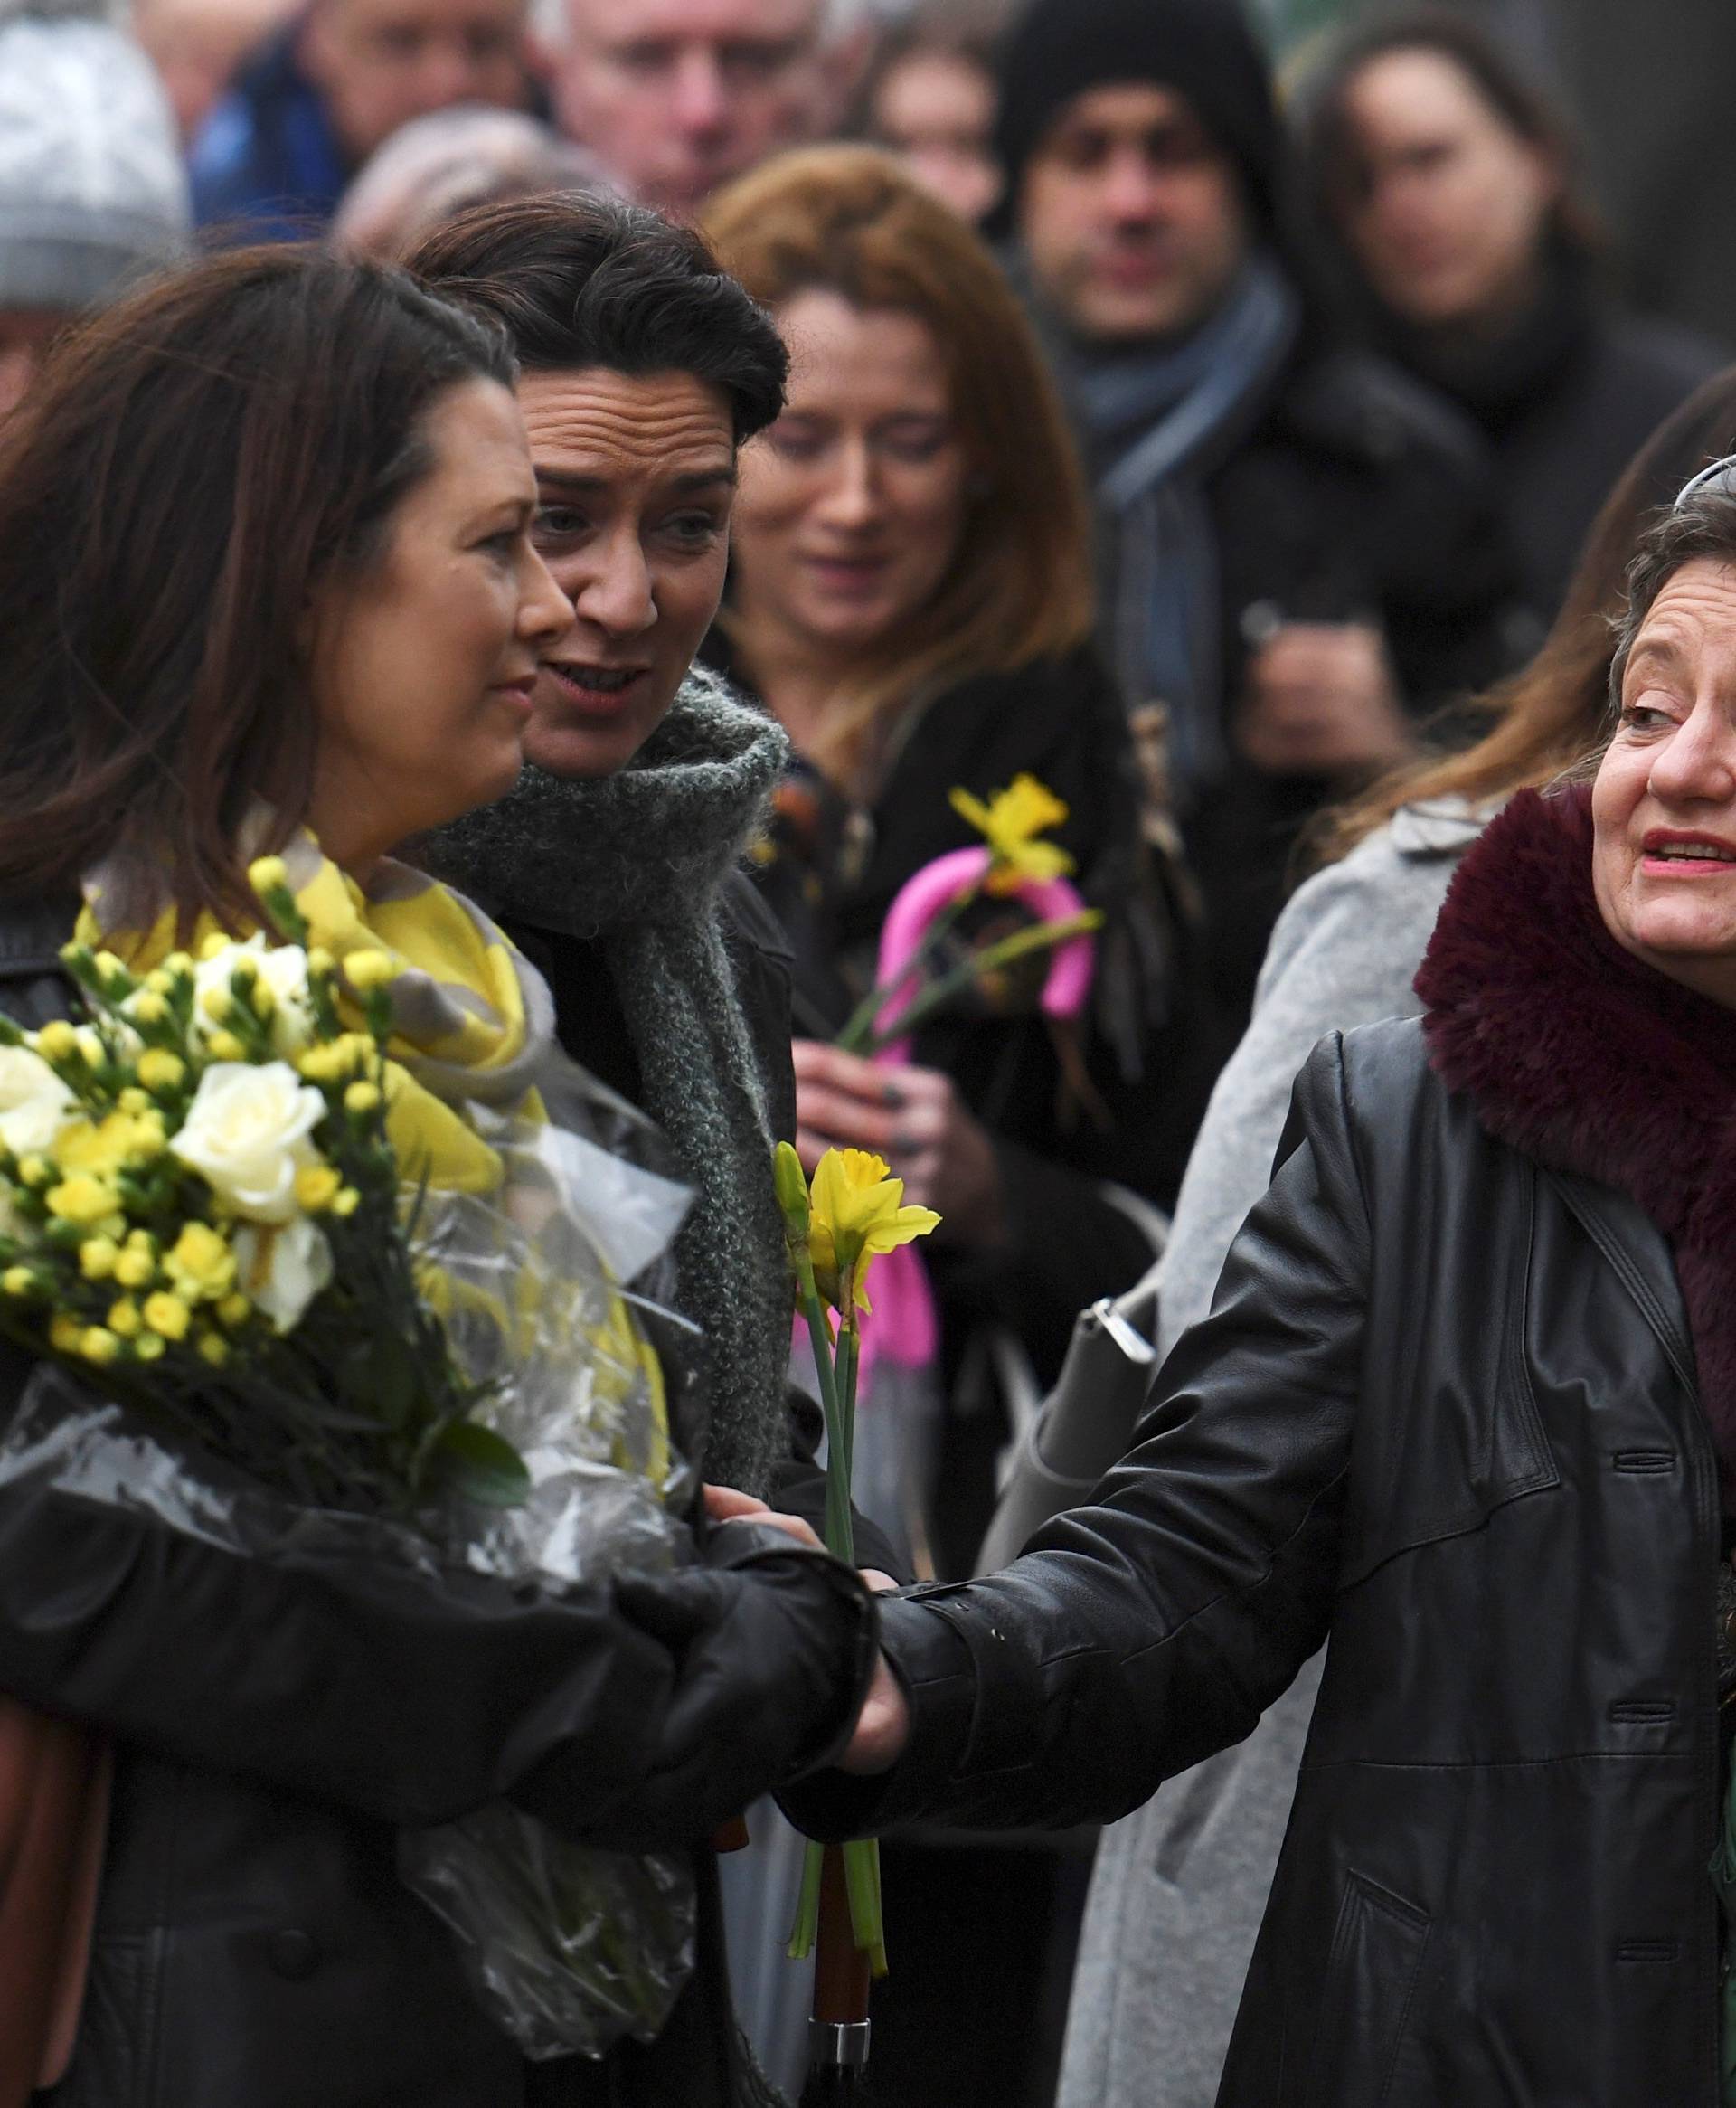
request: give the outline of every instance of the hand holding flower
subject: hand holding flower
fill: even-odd
[[[942,1215],[948,1241],[984,1250],[996,1243],[1004,1232],[1003,1194],[998,1159],[992,1139],[964,1102],[951,1079],[941,1072],[920,1066],[870,1062],[819,1042],[797,1040],[792,1047],[797,1090],[797,1151],[811,1170],[829,1147],[852,1148],[882,1154],[904,1183],[906,1200]]]

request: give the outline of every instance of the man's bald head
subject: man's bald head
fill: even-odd
[[[569,37],[556,64],[555,99],[560,122],[570,136],[595,153],[611,176],[637,199],[680,216],[693,217],[712,191],[784,148],[819,137],[832,123],[836,95],[826,29],[826,0],[565,0]]]

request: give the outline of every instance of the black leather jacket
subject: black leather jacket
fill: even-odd
[[[798,1820],[836,1836],[928,1814],[990,1826],[1065,1824],[1125,1813],[1167,1777],[1244,1735],[1323,1640],[1331,1642],[1292,1817],[1218,2099],[1239,2108],[1713,2108],[1718,2093],[1715,1901],[1708,1877],[1719,1796],[1712,1620],[1719,1539],[1714,1457],[1696,1394],[1694,1355],[1667,1243],[1636,1205],[1609,1188],[1550,1172],[1490,1136],[1429,1070],[1412,1021],[1325,1040],[1302,1074],[1276,1181],[1231,1249],[1212,1317],[1177,1345],[1136,1448],[1086,1508],[1057,1521],[1002,1575],[889,1603],[883,1644],[913,1697],[913,1740],[885,1781],[816,1780],[790,1797]]]
[[[622,1848],[692,1844],[767,1790],[824,1756],[854,1720],[872,1659],[873,1610],[853,1574],[775,1533],[736,1526],[712,1534],[697,1564],[663,1581],[543,1593],[450,1572],[435,1593],[417,1574],[353,1555],[245,1562],[126,1510],[66,1496],[43,1479],[0,1488],[0,1691],[108,1731],[117,1744],[115,1798],[89,1986],[72,2067],[43,2108],[524,2108],[527,2102],[656,2097],[628,2082],[597,2092],[594,2066],[533,2071],[467,1994],[449,1934],[395,1876],[394,1833],[505,1796],[572,1836]],[[58,1014],[65,999],[55,955],[67,912],[0,912],[0,1007],[28,1023]],[[696,2068],[684,2100],[726,2099],[736,2047],[726,2009],[709,2032],[690,2014]],[[26,1365],[0,1355],[0,1402],[16,1396]]]

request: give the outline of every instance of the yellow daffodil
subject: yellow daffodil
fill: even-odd
[[[164,1256],[163,1270],[182,1298],[188,1301],[216,1300],[227,1293],[234,1283],[237,1262],[227,1238],[208,1224],[190,1221],[184,1226],[174,1246]]]
[[[811,1191],[810,1243],[816,1277],[826,1300],[842,1314],[872,1309],[865,1292],[866,1278],[873,1258],[932,1232],[941,1218],[929,1208],[902,1205],[903,1181],[890,1176],[890,1167],[877,1155],[856,1149],[827,1149],[816,1170]]]
[[[118,1300],[109,1309],[106,1320],[108,1329],[120,1338],[130,1339],[137,1337],[142,1328],[142,1319],[137,1301],[129,1296]]]
[[[1073,857],[1058,845],[1035,838],[1068,819],[1070,808],[1035,777],[1021,772],[1008,788],[993,793],[986,803],[962,789],[955,788],[948,794],[954,809],[986,837],[994,859],[984,884],[991,893],[1013,891],[1020,880],[1047,881],[1070,874],[1075,868]]]

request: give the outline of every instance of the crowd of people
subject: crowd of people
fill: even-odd
[[[461,1123],[558,1053],[658,1141],[688,1203],[639,1345],[690,1478],[670,1572],[549,1587],[233,1549],[90,1487],[134,1468],[0,1442],[0,1957],[21,1922],[28,1721],[65,1721],[105,1749],[99,1873],[60,1912],[31,2047],[0,1984],[0,2108],[746,2107],[802,2086],[807,1981],[782,1954],[805,1835],[881,1834],[894,1970],[874,1993],[873,2086],[887,2108],[1242,2108],[1736,2101],[1736,2013],[1723,1957],[1736,1846],[1722,1695],[1736,1685],[1736,1378],[1722,1366],[1736,927],[1736,374],[1720,346],[1628,307],[1567,116],[1499,39],[1458,12],[1380,11],[1279,77],[1244,0],[922,0],[892,14],[802,0],[0,0],[0,1012],[30,1027],[68,1014],[62,943],[142,959],[159,918],[242,932],[262,851],[315,871],[355,951],[390,956],[392,1059]],[[673,1853],[695,1885],[692,1969],[661,2024],[590,2056],[526,2054],[482,2010],[446,1929],[392,1872],[396,1836],[498,1801],[606,1853]],[[775,1145],[876,1157],[935,1230],[877,1273],[854,1447],[854,1567],[829,1560],[821,1368],[793,1332]],[[1077,1404],[1076,1322],[1118,1298],[1151,1332],[1150,1401],[1010,1567],[982,1571],[1002,1489]],[[929,1001],[890,945],[927,878],[990,857],[920,940]],[[39,1395],[7,1309],[0,1293],[8,1412]]]

